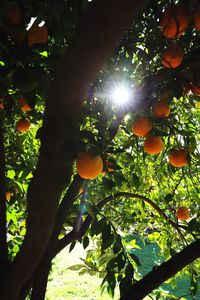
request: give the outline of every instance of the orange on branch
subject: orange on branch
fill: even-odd
[[[200,30],[200,5],[198,5],[195,11],[194,16],[194,24],[196,29],[199,30]]]
[[[147,118],[143,116],[142,116],[140,117],[139,117],[133,122],[131,127],[133,134],[134,134],[139,137],[144,137],[149,134],[152,129],[152,122]]]
[[[6,191],[6,200],[9,201],[10,201],[11,197],[12,197],[12,193],[8,191]]]
[[[48,31],[46,26],[44,25],[41,27],[37,26],[39,25],[33,25],[28,31],[28,43],[29,47],[30,47],[35,44],[42,43],[47,43],[48,37]]]
[[[3,100],[0,100],[0,110],[3,110],[4,108],[4,104]]]
[[[95,156],[88,152],[81,152],[79,156],[76,163],[78,173],[82,178],[87,179],[94,179],[102,172],[103,168],[103,163],[102,159],[100,155],[97,155]]]
[[[187,150],[183,148],[180,148],[178,149],[175,148],[171,150],[169,154],[169,161],[172,166],[177,167],[182,167],[186,165],[187,165],[189,156],[189,154]]]
[[[27,112],[31,110],[31,108],[28,104],[26,100],[27,99],[21,98],[18,100],[18,105],[21,110],[25,112]]]
[[[163,141],[161,137],[159,136],[148,136],[144,142],[144,150],[149,154],[153,155],[157,154],[161,152],[163,148]]]
[[[27,132],[29,130],[30,126],[30,121],[26,119],[19,119],[17,123],[16,124],[16,128],[19,132],[24,133],[22,132]]]
[[[182,206],[178,208],[176,212],[176,215],[179,220],[185,221],[189,219],[190,215],[189,209],[186,207]]]
[[[153,116],[157,118],[161,118],[168,117],[170,113],[170,108],[168,104],[164,101],[159,101],[153,105],[152,108],[152,112]]]
[[[164,12],[160,20],[161,29],[164,36],[170,39],[172,39],[181,36],[185,31],[189,24],[189,19],[188,14],[184,7],[180,6],[181,5],[178,5],[174,6],[169,6]]]
[[[195,94],[196,96],[200,96],[200,85],[198,84],[194,84],[192,83],[190,87],[190,88],[194,95]]]
[[[162,63],[165,67],[170,68],[175,68],[179,66],[182,62],[184,57],[184,52],[182,48],[180,46],[172,44],[173,45],[170,45],[163,51],[162,56]]]

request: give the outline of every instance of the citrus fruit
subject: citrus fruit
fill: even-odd
[[[182,167],[186,165],[187,165],[188,161],[188,152],[187,150],[183,148],[180,148],[178,149],[175,148],[171,150],[169,154],[169,161],[172,166],[177,167]]]
[[[171,6],[167,7],[162,16],[160,20],[161,29],[164,36],[170,39],[172,39],[178,37],[183,34],[188,26],[189,22],[189,18],[187,12],[184,7],[183,7],[179,5],[174,5],[176,6]]]
[[[3,100],[0,100],[0,110],[3,110],[4,108],[4,104]]]
[[[101,156],[99,155],[94,156],[89,152],[81,152],[79,156],[76,163],[78,173],[82,178],[87,179],[94,179],[100,174],[101,174],[103,167],[103,162]]]
[[[194,95],[195,94],[196,96],[200,96],[200,85],[198,84],[194,84],[192,83],[190,88]]]
[[[47,43],[48,38],[48,34],[47,27],[44,25],[41,27],[38,26],[33,24],[31,28],[28,31],[28,43],[29,47],[33,46],[34,44],[43,43]]]
[[[153,116],[157,118],[161,118],[168,117],[170,113],[170,109],[168,104],[164,101],[159,101],[153,105],[152,108],[152,112]]]
[[[144,142],[144,150],[149,154],[153,155],[157,154],[161,152],[163,148],[163,141],[161,137],[159,136],[148,136]]]
[[[189,209],[187,207],[183,206],[182,206],[178,208],[176,212],[176,215],[178,219],[184,221],[188,219],[189,219],[190,215]]]
[[[27,132],[29,130],[30,126],[30,121],[26,119],[19,119],[17,123],[16,124],[16,128],[19,132],[24,133],[22,132]]]
[[[9,201],[10,201],[11,197],[12,197],[12,193],[8,191],[6,191],[6,200]]]
[[[171,45],[170,45],[163,51],[162,56],[162,63],[165,67],[170,68],[175,68],[179,66],[182,62],[184,57],[184,53],[183,49],[180,46],[173,44]]]
[[[133,134],[134,134],[139,137],[143,137],[147,135],[152,129],[152,122],[147,118],[143,116],[142,116],[140,117],[139,117],[133,122],[131,127]]]
[[[27,99],[21,98],[18,100],[18,105],[21,110],[25,112],[27,112],[31,110],[31,109],[26,100]]]

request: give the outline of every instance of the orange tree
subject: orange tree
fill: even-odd
[[[153,293],[162,299],[161,292],[156,290],[160,285],[180,272],[192,278],[190,295],[194,298],[198,288],[200,246],[199,233],[199,94],[200,84],[199,61],[198,1],[139,1],[137,5],[133,0],[55,1],[2,1],[0,15],[0,117],[1,121],[0,140],[0,287],[1,299],[18,300],[25,299],[28,294],[32,300],[44,299],[52,258],[68,244],[71,251],[78,240],[86,249],[91,239],[96,240],[97,250],[89,253],[81,271],[90,270],[104,275],[102,286],[113,296],[116,285],[120,287],[121,299],[141,299]],[[141,262],[133,251],[137,245],[135,240],[129,242],[125,238],[133,232],[144,239],[158,244],[165,261],[141,279],[137,267]],[[137,119],[146,120],[136,127],[140,134],[135,134],[134,124]],[[177,212],[184,206],[184,217]],[[122,88],[128,88],[126,94],[122,93]],[[126,103],[115,101],[126,99]]]

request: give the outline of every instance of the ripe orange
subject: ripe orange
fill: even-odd
[[[198,30],[200,30],[200,5],[198,5],[194,14],[194,20],[195,28]]]
[[[187,12],[184,7],[183,7],[179,5],[175,5],[177,6],[171,6],[167,7],[162,16],[160,21],[161,29],[163,33],[164,36],[170,39],[172,39],[178,37],[183,34],[188,26],[189,22],[189,18]]]
[[[157,118],[161,118],[168,117],[170,113],[170,108],[168,104],[164,101],[159,101],[153,105],[152,108],[152,112],[153,116]]]
[[[9,201],[10,201],[11,197],[12,197],[12,193],[8,191],[6,191],[6,200]]]
[[[94,179],[100,174],[101,174],[103,167],[103,163],[102,159],[100,155],[93,156],[91,153],[87,152],[81,152],[79,156],[76,163],[78,173],[82,178],[87,179]]]
[[[165,67],[170,68],[175,68],[179,66],[182,62],[184,57],[184,52],[182,48],[177,45],[171,44],[173,45],[170,45],[163,51],[162,56],[162,63]]]
[[[178,208],[176,212],[176,215],[178,219],[184,221],[188,219],[189,219],[190,215],[189,209],[186,207],[182,206]]]
[[[135,134],[137,136],[141,137],[145,137],[152,129],[152,122],[147,118],[143,116],[142,116],[140,117],[139,117],[133,122],[131,127],[133,134]]]
[[[144,150],[149,154],[153,155],[157,154],[161,152],[163,148],[163,141],[161,137],[159,136],[148,136],[144,142]]]
[[[18,100],[18,105],[22,111],[27,112],[31,110],[31,108],[28,104],[26,100],[27,99],[21,98]]]
[[[0,110],[3,110],[4,108],[4,104],[3,100],[0,100]]]
[[[17,123],[16,124],[16,128],[19,132],[24,133],[22,132],[27,132],[29,130],[30,126],[30,121],[26,119],[19,119]]]
[[[28,31],[28,43],[29,47],[30,47],[35,44],[40,43],[47,43],[48,38],[48,34],[47,27],[44,25],[41,27],[38,26],[33,24],[33,25]]]
[[[197,96],[200,96],[200,85],[198,84],[191,84],[190,88],[193,93]]]
[[[169,161],[172,166],[177,167],[182,167],[186,165],[187,165],[188,161],[189,155],[188,151],[183,148],[180,148],[178,149],[175,148],[171,150],[169,154]]]

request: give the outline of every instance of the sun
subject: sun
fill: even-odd
[[[128,103],[130,99],[130,92],[127,87],[121,86],[117,87],[113,90],[113,91],[111,95],[112,100],[115,104],[120,105],[122,105]]]

